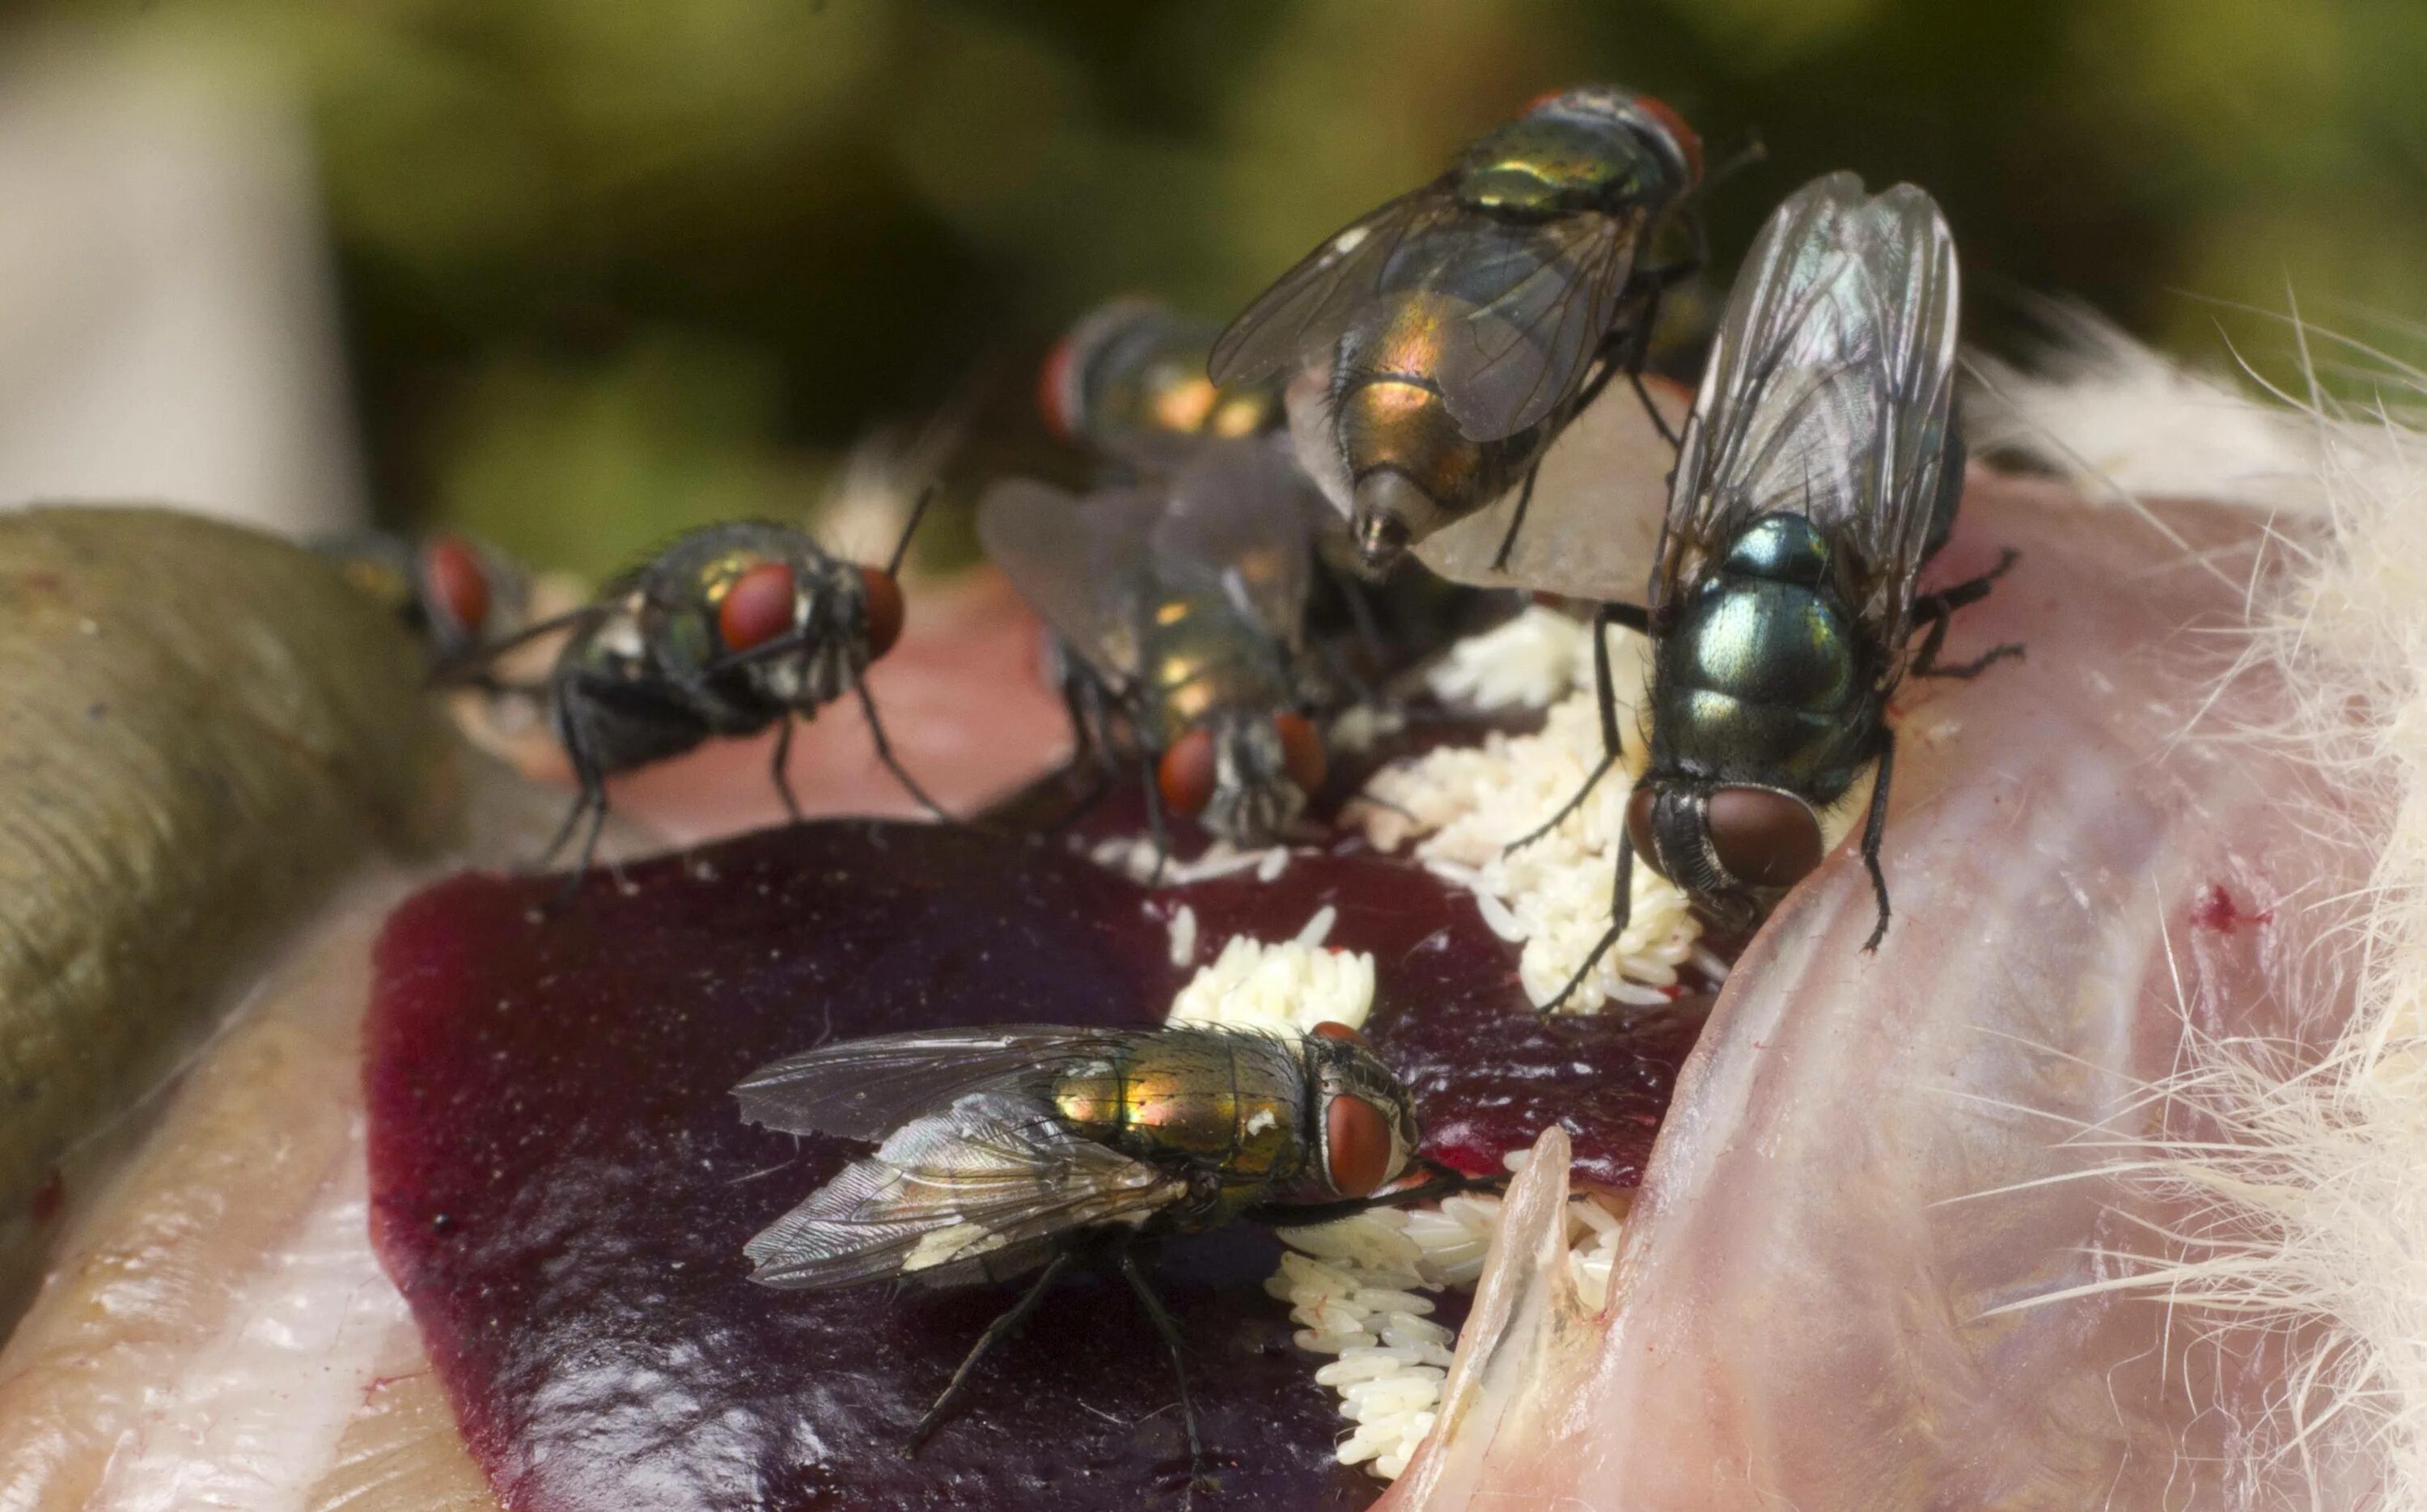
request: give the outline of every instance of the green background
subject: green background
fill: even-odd
[[[1604,78],[1652,90],[1683,108],[1718,153],[1757,128],[1769,157],[1716,192],[1709,219],[1722,268],[1783,193],[1829,168],[1923,183],[1943,200],[1965,253],[1969,334],[2011,349],[2031,291],[2073,292],[2172,350],[2222,366],[2236,348],[2276,372],[2289,345],[2280,322],[2234,314],[2232,301],[2286,310],[2397,345],[2410,336],[2393,317],[2427,314],[2427,6],[2409,0],[2238,5],[2231,0],[1677,0],[1673,2],[1085,0],[1033,5],[939,0],[160,0],[54,8],[77,22],[184,35],[272,61],[309,100],[344,288],[347,329],[379,509],[396,523],[453,520],[536,560],[596,573],[680,525],[729,513],[793,514],[811,505],[843,448],[871,422],[920,415],[980,362],[999,376],[976,470],[1035,459],[1024,374],[1055,331],[1096,299],[1149,290],[1223,317],[1340,222],[1442,169],[1461,140],[1550,87]]]

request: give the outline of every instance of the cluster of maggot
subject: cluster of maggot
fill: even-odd
[[[1548,708],[1540,730],[1527,735],[1494,734],[1478,746],[1443,747],[1384,768],[1350,810],[1378,850],[1394,850],[1415,838],[1415,854],[1431,870],[1470,889],[1486,922],[1503,938],[1521,945],[1520,980],[1532,1001],[1568,1014],[1667,1002],[1686,964],[1717,967],[1700,948],[1701,925],[1685,892],[1637,857],[1633,864],[1634,908],[1617,943],[1562,1001],[1557,996],[1593,950],[1609,919],[1608,881],[1627,809],[1629,785],[1616,772],[1553,828],[1521,846],[1579,789],[1602,758],[1602,738],[1590,671],[1589,627],[1556,610],[1537,607],[1492,630],[1461,642],[1426,675],[1432,692],[1444,703],[1489,712]],[[1615,667],[1639,669],[1644,641],[1632,631],[1608,630]],[[1631,729],[1637,714],[1627,694],[1642,679],[1619,677],[1621,729]]]
[[[1341,1414],[1353,1427],[1335,1447],[1339,1459],[1388,1480],[1397,1477],[1434,1423],[1457,1335],[1431,1318],[1437,1307],[1427,1294],[1474,1287],[1499,1227],[1501,1198],[1462,1193],[1422,1207],[1373,1209],[1328,1224],[1278,1231],[1288,1247],[1264,1290],[1290,1308],[1297,1347],[1326,1359],[1314,1378],[1339,1395]],[[1360,1028],[1373,1009],[1374,964],[1371,955],[1326,948],[1336,911],[1326,905],[1292,940],[1269,943],[1237,935],[1174,997],[1170,1021],[1297,1033],[1322,1021]],[[1572,1267],[1584,1305],[1598,1310],[1605,1302],[1625,1213],[1621,1198],[1597,1194],[1570,1200]],[[1171,919],[1175,952],[1194,950],[1197,926],[1184,908]],[[1508,1157],[1512,1172],[1526,1159],[1522,1150]]]

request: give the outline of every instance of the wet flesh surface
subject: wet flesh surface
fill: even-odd
[[[1414,1089],[1436,1155],[1487,1172],[1556,1116],[1574,1132],[1578,1179],[1632,1186],[1697,1020],[1690,1002],[1650,1025],[1539,1019],[1514,983],[1513,951],[1485,929],[1468,898],[1414,866],[1369,856],[1302,856],[1268,884],[1247,874],[1152,893],[1050,847],[923,826],[835,821],[772,832],[593,879],[567,907],[542,911],[553,883],[473,874],[439,886],[399,909],[382,942],[366,1043],[375,1242],[414,1311],[468,1441],[503,1498],[520,1508],[920,1506],[1176,1506],[1188,1458],[1166,1362],[1116,1274],[1084,1271],[1063,1282],[1026,1331],[985,1365],[961,1410],[911,1462],[897,1449],[969,1345],[1018,1286],[931,1293],[876,1286],[822,1295],[769,1292],[747,1281],[741,1243],[857,1152],[846,1142],[774,1135],[741,1124],[726,1091],[758,1063],[823,1041],[923,1025],[1033,1020],[1111,1024],[1156,1018],[1191,968],[1171,964],[1167,918],[1183,902],[1197,913],[1199,964],[1234,933],[1285,940],[1327,902],[1340,910],[1328,944],[1375,954],[1378,990],[1371,1037]],[[1278,1248],[1269,1234],[1246,1227],[1166,1244],[1154,1272],[1182,1328],[1216,1488],[1197,1492],[1197,1507],[1361,1507],[1376,1488],[1330,1454],[1343,1426],[1280,1308],[1261,1291]]]

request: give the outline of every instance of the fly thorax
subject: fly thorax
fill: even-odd
[[[1635,175],[1642,151],[1617,115],[1579,109],[1528,115],[1480,138],[1470,149],[1458,171],[1458,193],[1462,203],[1513,219],[1544,219],[1588,209],[1607,201]]]
[[[1716,693],[1750,704],[1823,712],[1845,708],[1860,692],[1854,626],[1849,615],[1827,595],[1799,587],[1755,579],[1721,580],[1690,602],[1676,626],[1664,639],[1664,658],[1679,687]]]

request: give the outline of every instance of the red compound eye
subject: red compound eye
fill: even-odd
[[[1393,1145],[1391,1121],[1383,1112],[1360,1097],[1344,1094],[1331,1097],[1326,1111],[1328,1177],[1334,1191],[1345,1198],[1364,1197],[1379,1188],[1388,1177]]]
[[[1821,831],[1811,808],[1791,795],[1759,788],[1728,787],[1716,789],[1708,803],[1708,827],[1712,847],[1722,866],[1738,880],[1752,886],[1773,887],[1790,886],[1817,868],[1823,856]]]
[[[1326,1020],[1315,1023],[1309,1032],[1314,1036],[1326,1039],[1361,1045],[1365,1043],[1362,1035],[1355,1029],[1345,1024],[1331,1020]]]
[[[1167,806],[1192,817],[1201,814],[1211,801],[1218,771],[1212,731],[1200,728],[1189,731],[1164,752],[1157,768],[1158,787]]]
[[[1700,183],[1703,167],[1702,145],[1700,137],[1675,109],[1665,102],[1648,94],[1639,94],[1635,97],[1636,106],[1661,126],[1678,145],[1687,166],[1689,182]]]
[[[881,658],[898,642],[904,626],[905,612],[904,596],[897,579],[884,569],[862,566],[859,570],[863,585],[870,654],[871,658]]]
[[[1565,89],[1551,89],[1537,94],[1527,101],[1520,114],[1530,114],[1559,99],[1569,91]]]
[[[1051,350],[1040,369],[1036,395],[1039,413],[1048,430],[1058,439],[1066,443],[1075,442],[1078,431],[1070,389],[1075,354],[1074,335],[1065,335]]]
[[[478,552],[465,541],[454,535],[438,535],[425,545],[421,566],[428,597],[464,631],[474,634],[481,632],[491,608],[491,592],[486,571]]]
[[[718,608],[718,630],[727,651],[744,651],[766,643],[792,629],[795,616],[795,583],[790,566],[781,562],[762,562],[744,571],[730,586]]]
[[[1275,717],[1275,726],[1280,740],[1287,770],[1301,790],[1311,795],[1321,788],[1327,770],[1327,757],[1321,735],[1311,722],[1295,712],[1283,712]]]

